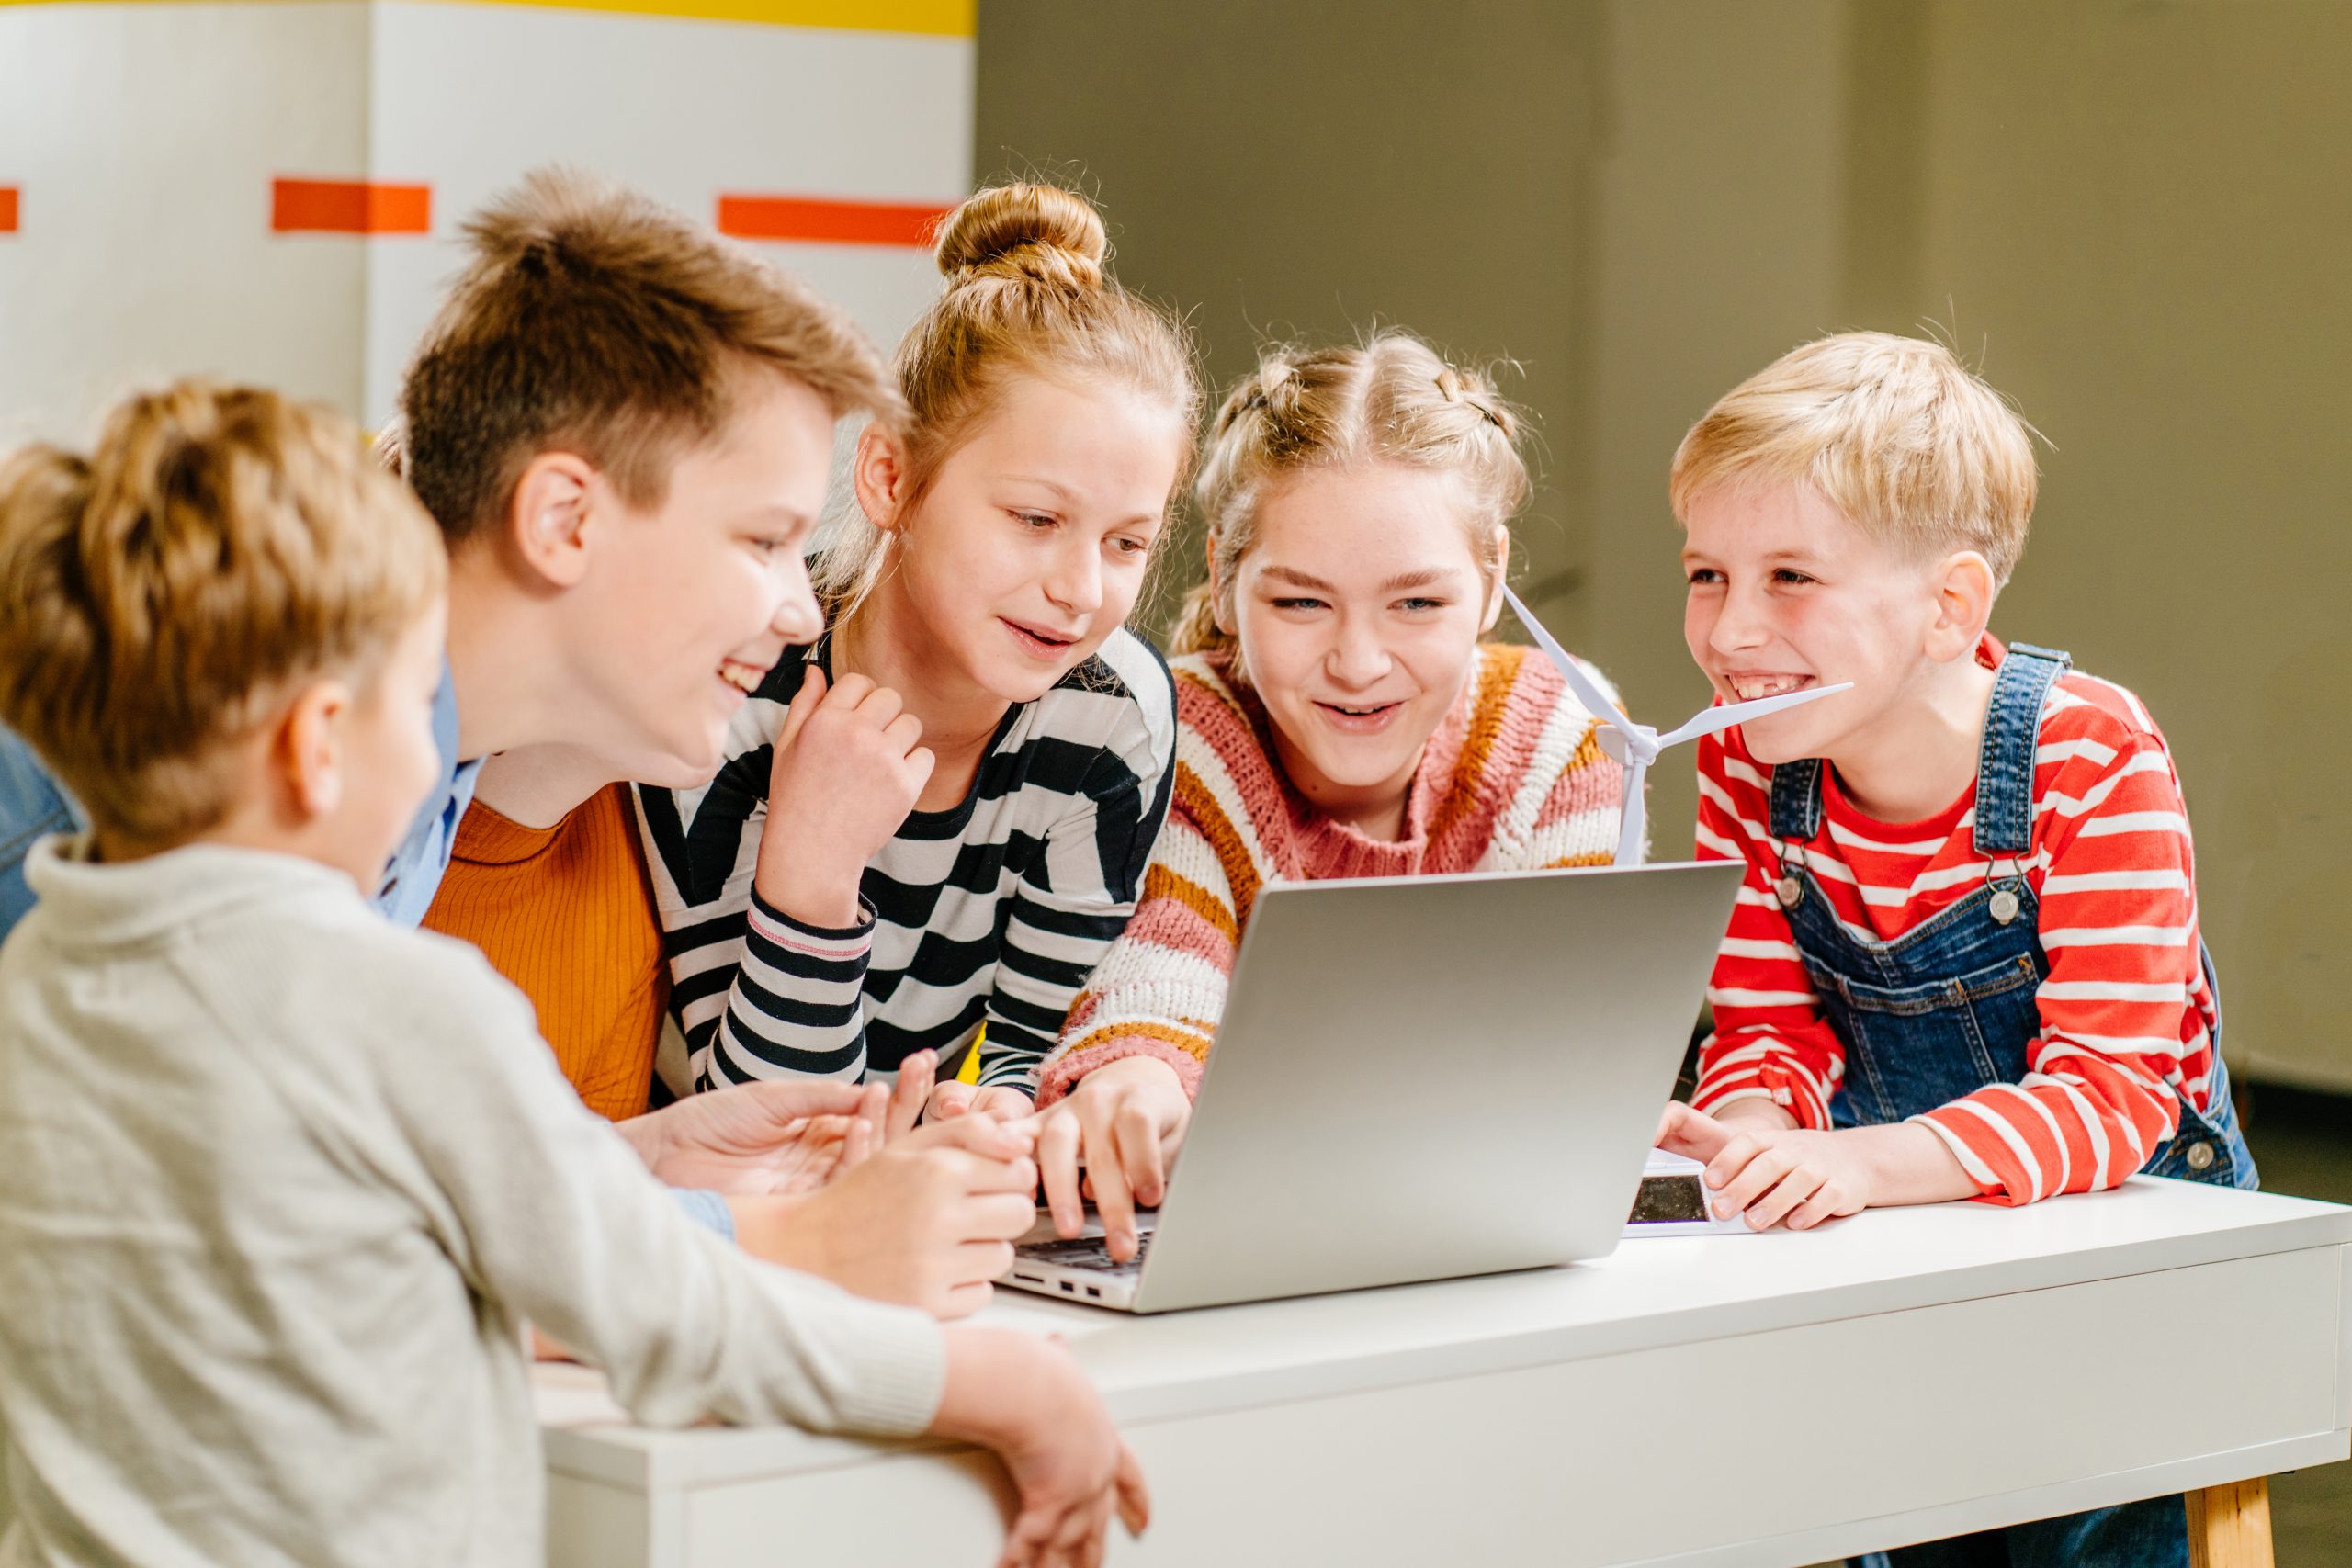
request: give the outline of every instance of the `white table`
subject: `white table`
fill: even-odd
[[[1003,1294],[981,1320],[1066,1335],[1138,1451],[1155,1493],[1156,1521],[1143,1542],[1114,1541],[1112,1562],[1125,1564],[1792,1564],[2187,1489],[2211,1562],[2268,1562],[2267,1496],[2256,1478],[2352,1452],[2352,1343],[2346,1340],[2352,1209],[2138,1178],[2119,1190],[2014,1212],[1971,1204],[1870,1213],[1813,1235],[1634,1240],[1598,1265],[1146,1318]],[[987,1564],[1000,1540],[1000,1472],[973,1451],[872,1444],[786,1430],[649,1431],[621,1425],[592,1372],[548,1367],[539,1372],[550,1482],[551,1561],[560,1568],[694,1568],[731,1563]]]

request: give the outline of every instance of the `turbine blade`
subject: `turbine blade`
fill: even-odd
[[[1587,710],[1597,719],[1630,738],[1634,736],[1635,728],[1621,714],[1615,705],[1532,615],[1521,600],[1506,584],[1501,591],[1517,617],[1555,667]]]
[[[1850,689],[1853,682],[1838,683],[1710,708],[1658,739],[1660,749],[1728,728],[1738,724]]]

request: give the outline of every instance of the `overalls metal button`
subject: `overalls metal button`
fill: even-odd
[[[2200,1171],[2208,1169],[2216,1162],[2216,1152],[2209,1142],[2200,1141],[2188,1147],[2186,1156],[2187,1163],[2191,1169]]]

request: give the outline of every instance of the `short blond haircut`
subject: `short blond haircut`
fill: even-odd
[[[403,487],[368,457],[362,434],[340,415],[260,389],[186,381],[120,403],[88,456],[43,444],[17,451],[0,468],[0,718],[27,739],[80,800],[101,832],[163,848],[214,827],[233,805],[227,746],[249,735],[301,681],[335,673],[371,686],[390,649],[443,592],[447,561],[436,528]]]
[[[1464,505],[1460,518],[1477,564],[1491,581],[1502,566],[1498,532],[1531,492],[1530,474],[1518,449],[1521,420],[1484,375],[1450,365],[1423,341],[1405,332],[1388,330],[1356,346],[1270,348],[1255,371],[1231,386],[1215,420],[1195,481],[1194,499],[1206,525],[1215,574],[1190,593],[1170,633],[1170,650],[1178,655],[1232,647],[1234,640],[1219,626],[1231,623],[1238,570],[1256,543],[1258,509],[1268,491],[1296,474],[1380,460],[1451,475],[1460,479]]]
[[[911,327],[893,357],[898,387],[909,412],[900,431],[908,459],[902,506],[918,504],[948,458],[995,408],[1008,381],[1019,376],[1040,376],[1083,387],[1115,387],[1157,400],[1171,412],[1189,457],[1202,399],[1186,332],[1172,312],[1125,289],[1106,270],[1107,239],[1102,217],[1088,198],[1056,186],[1023,183],[982,188],[945,219],[934,245],[934,262],[946,280],[942,294]],[[877,577],[885,554],[883,534],[853,504],[833,519],[813,571],[830,615],[853,611]]]
[[[475,213],[463,227],[472,256],[431,323],[404,375],[395,427],[406,476],[453,547],[500,525],[526,466],[547,450],[574,451],[597,467],[629,506],[652,511],[665,500],[672,470],[687,453],[723,435],[746,371],[766,370],[797,379],[818,394],[835,419],[862,412],[896,422],[905,412],[878,349],[844,310],[820,299],[803,283],[635,191],[563,169],[540,169]]]
[[[1670,468],[1669,496],[1674,513],[1687,527],[1694,501],[1710,491],[1758,483],[1792,483],[1813,490],[1860,527],[1923,558],[1974,549],[1989,562],[1998,584],[2006,584],[2023,552],[2039,483],[2030,427],[1999,394],[1940,344],[1876,333],[1852,333],[1826,337],[1794,349],[1721,398],[1684,436]]]

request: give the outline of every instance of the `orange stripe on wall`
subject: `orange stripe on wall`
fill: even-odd
[[[722,233],[740,238],[768,241],[795,241],[929,248],[941,220],[953,209],[951,204],[889,204],[805,197],[723,194],[718,197],[717,226]]]
[[[272,231],[280,233],[423,234],[430,231],[431,186],[339,180],[319,180],[278,177],[273,181]]]
[[[0,186],[0,233],[14,233],[18,230],[19,188],[13,186]]]

